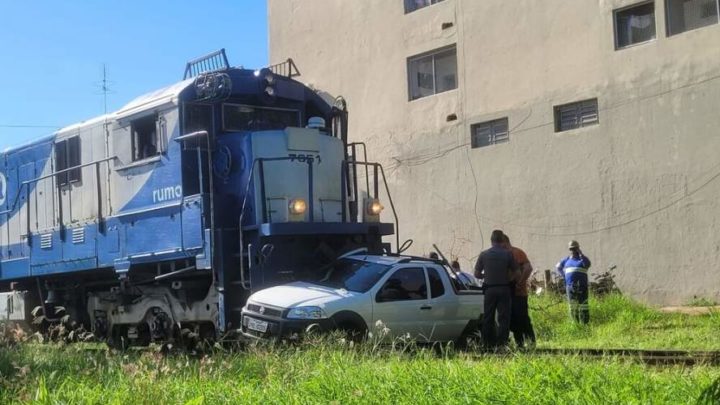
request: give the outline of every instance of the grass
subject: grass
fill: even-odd
[[[689,301],[688,306],[701,307],[707,307],[718,306],[717,302],[714,301],[707,298],[701,297],[697,297],[698,296],[695,297]]]
[[[685,350],[720,350],[720,312],[712,312],[708,314],[692,316],[681,314],[667,314],[651,309],[620,295],[611,295],[600,300],[591,298],[590,303],[591,325],[587,327],[570,322],[566,304],[561,298],[552,296],[532,297],[530,301],[531,314],[541,347],[588,348],[680,349]]]
[[[391,348],[367,344],[354,348],[333,338],[315,340],[299,346],[252,346],[242,351],[219,351],[203,358],[184,354],[164,355],[152,351],[112,353],[93,345],[74,345],[66,346],[29,344],[0,348],[0,403],[141,403],[166,404],[265,403],[272,404],[461,403],[544,404],[567,403],[677,404],[694,403],[714,381],[720,381],[720,368],[706,366],[692,367],[651,367],[614,358],[588,360],[572,356],[546,357],[514,352],[505,357],[486,356],[478,358],[475,354],[417,349],[404,344]],[[555,347],[647,347],[720,349],[717,339],[717,314],[695,317],[661,314],[619,297],[609,297],[592,303],[592,326],[579,328],[566,320],[565,306],[547,298],[530,299],[533,312],[541,345]]]

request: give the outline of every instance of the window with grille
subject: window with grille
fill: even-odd
[[[598,124],[599,122],[598,107],[598,103],[597,99],[591,99],[562,105],[554,107],[555,117],[555,128],[556,132],[560,132]]]
[[[60,187],[72,183],[81,181],[82,172],[80,167],[81,163],[81,145],[79,135],[59,142],[55,143],[55,172],[59,173],[57,176],[57,186]]]
[[[718,13],[720,0],[666,0],[667,26],[668,35],[675,35],[687,31],[718,23],[719,19]]]
[[[429,53],[412,57],[408,59],[408,69],[409,95],[410,100],[417,99],[457,88],[457,57],[455,44],[452,46],[433,51]]]
[[[405,13],[409,13],[428,6],[429,6],[440,2],[444,0],[404,0],[405,8]]]
[[[616,49],[620,49],[631,45],[653,40],[656,36],[655,13],[654,2],[647,2],[614,11],[615,23],[615,31]]]
[[[503,118],[471,125],[471,148],[477,148],[484,147],[501,143],[505,143],[509,141],[508,118]]]

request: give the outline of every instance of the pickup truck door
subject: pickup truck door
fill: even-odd
[[[480,311],[480,307],[476,308],[463,308],[463,302],[459,298],[452,286],[446,270],[438,266],[428,266],[426,269],[430,290],[429,309],[425,311],[427,324],[423,326],[427,331],[428,338],[433,341],[449,341],[458,339],[467,325],[470,318],[467,314]]]
[[[427,327],[428,295],[427,279],[423,267],[400,267],[391,271],[372,291],[373,297],[373,324],[370,329],[375,333],[374,324],[380,321],[391,330],[388,337],[392,338],[409,334],[414,339],[422,339]]]

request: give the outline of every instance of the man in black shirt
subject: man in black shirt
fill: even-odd
[[[485,287],[484,302],[484,314],[482,332],[485,343],[488,347],[506,346],[508,343],[512,295],[511,282],[518,276],[519,268],[513,257],[511,252],[503,248],[504,234],[501,230],[493,230],[491,237],[491,248],[482,252],[478,258],[475,267],[475,277],[484,280],[483,286]],[[495,331],[495,319],[497,315],[497,335]]]

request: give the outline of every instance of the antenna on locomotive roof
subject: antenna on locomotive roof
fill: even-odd
[[[102,81],[96,83],[99,89],[103,96],[103,100],[104,114],[107,114],[107,97],[109,93],[114,93],[110,86],[114,83],[108,80],[108,76],[106,64],[103,64],[103,70],[102,72],[103,76]]]

